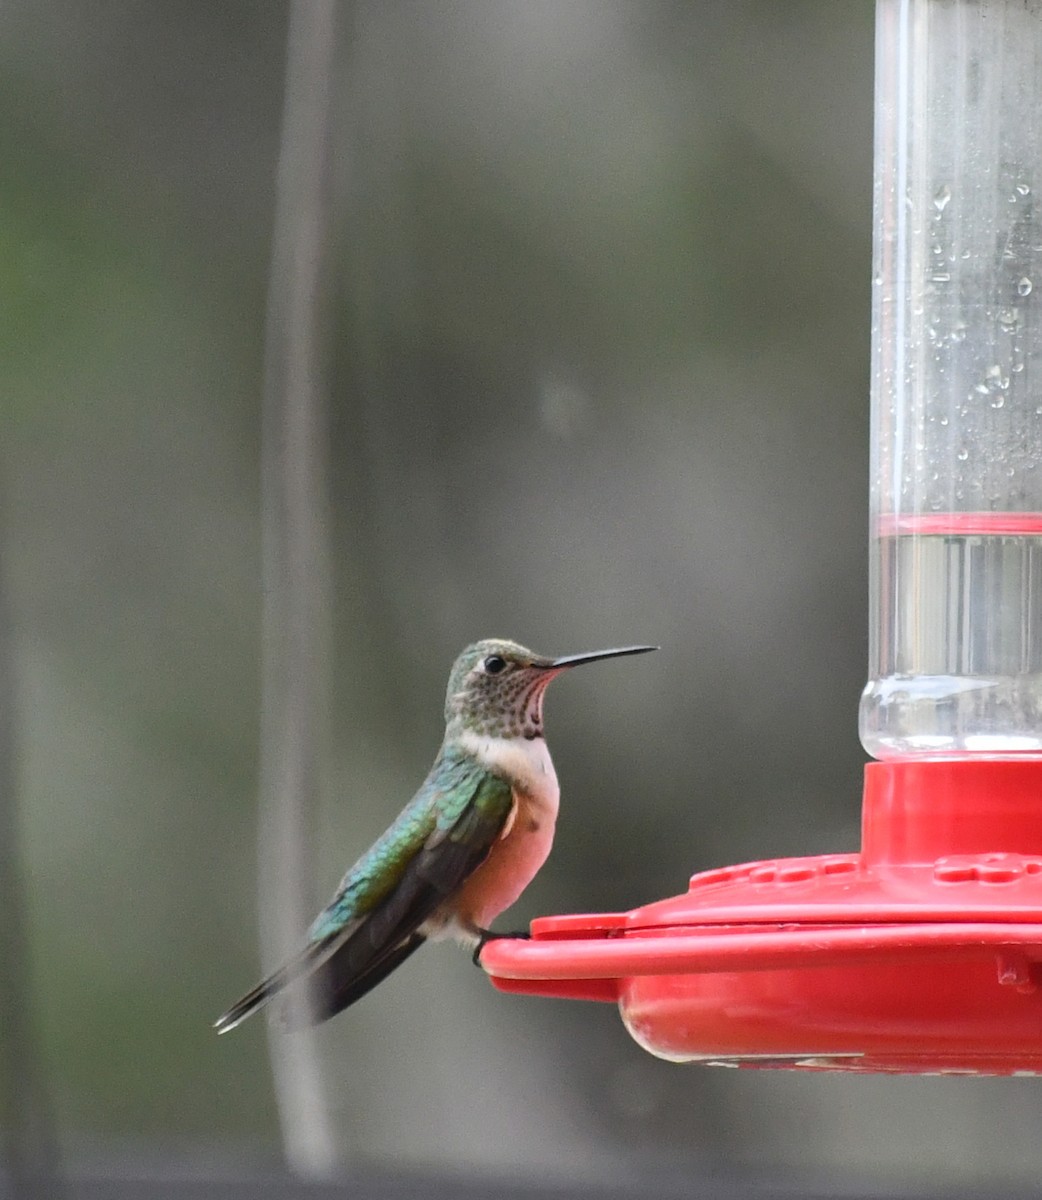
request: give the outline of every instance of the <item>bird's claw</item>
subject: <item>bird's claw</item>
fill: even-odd
[[[475,966],[480,968],[482,965],[480,959],[482,951],[488,942],[505,939],[524,940],[531,940],[531,933],[526,930],[519,931],[497,932],[482,929],[477,931],[479,938],[472,955],[472,961]]]

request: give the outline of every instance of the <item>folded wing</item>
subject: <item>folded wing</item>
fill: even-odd
[[[312,926],[309,942],[296,957],[255,987],[219,1018],[214,1027],[225,1033],[281,993],[292,989],[285,1011],[289,1026],[313,1024],[324,1021],[365,995],[425,941],[423,927],[481,865],[505,827],[514,803],[509,782],[490,774],[470,756],[443,750],[422,789],[380,840],[349,870],[334,898]]]

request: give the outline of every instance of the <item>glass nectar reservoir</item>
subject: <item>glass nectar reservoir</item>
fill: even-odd
[[[878,7],[872,394],[870,677],[861,702],[860,731],[865,749],[877,759],[1042,754],[1042,108],[1042,0],[881,0]]]

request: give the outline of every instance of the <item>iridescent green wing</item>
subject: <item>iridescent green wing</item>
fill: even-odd
[[[452,892],[487,855],[503,827],[513,803],[509,783],[483,769],[470,755],[444,747],[422,788],[393,824],[346,873],[333,899],[314,922],[308,937],[319,942],[341,931],[346,926],[370,914],[393,895],[410,876],[417,874],[444,897]],[[416,889],[414,885],[405,888],[405,895]]]
[[[487,772],[471,757],[444,751],[421,794],[430,819],[419,820],[411,811],[420,797],[398,819],[411,830],[405,843],[388,835],[394,865],[374,874],[364,858],[348,875],[340,894],[341,903],[348,899],[357,914],[324,935],[316,922],[314,948],[324,961],[312,977],[309,1010],[311,1020],[324,1020],[363,996],[425,940],[420,927],[456,892],[485,859],[506,825],[514,801],[509,783]],[[420,843],[417,830],[429,831]],[[377,843],[378,857],[385,850]]]
[[[295,958],[240,999],[216,1023],[220,1032],[230,1029],[284,990],[298,985],[307,989],[301,1011],[310,1024],[330,1017],[368,992],[425,940],[419,928],[458,889],[486,857],[505,826],[513,804],[509,783],[486,772],[472,757],[444,748],[423,787],[383,836],[347,872],[336,895],[312,926],[307,947]]]

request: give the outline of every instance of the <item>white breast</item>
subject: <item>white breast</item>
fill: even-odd
[[[543,738],[494,738],[465,734],[461,739],[462,747],[486,766],[511,782],[515,805],[501,836],[487,858],[424,931],[431,937],[454,936],[471,945],[476,941],[475,930],[486,929],[496,916],[515,902],[547,858],[552,844],[560,794],[555,771]]]
[[[541,738],[527,739],[522,737],[506,738],[485,736],[466,732],[460,738],[461,747],[487,767],[510,780],[520,792],[527,794],[536,807],[552,817],[556,817],[559,798],[559,786],[555,771],[545,740]]]

